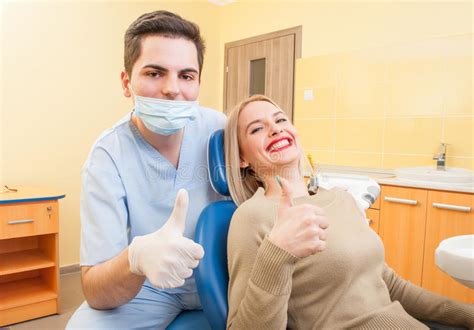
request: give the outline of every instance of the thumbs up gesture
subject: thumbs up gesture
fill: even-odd
[[[326,245],[326,230],[328,227],[328,221],[324,210],[316,206],[308,204],[302,204],[297,206],[293,206],[292,201],[292,191],[286,179],[280,178],[282,193],[278,211],[278,216],[268,238],[276,245],[298,257],[303,258],[324,250]]]
[[[182,189],[178,191],[173,211],[164,226],[155,232],[144,236],[136,236],[133,240],[128,249],[128,256],[131,272],[140,275],[145,275],[153,285],[158,288],[172,288],[182,286],[186,278],[192,277],[193,269],[197,267],[199,261],[205,255],[202,246],[183,236],[185,228],[185,222],[189,200],[188,195],[186,190]]]

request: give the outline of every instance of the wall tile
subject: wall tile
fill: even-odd
[[[304,155],[311,154],[313,161],[314,162],[316,167],[318,167],[318,164],[334,164],[335,157],[335,153],[334,151],[320,150],[306,150]]]
[[[431,155],[422,156],[416,155],[408,155],[388,154],[384,154],[383,161],[383,168],[394,169],[394,168],[405,167],[429,166],[436,166],[436,161],[432,159]]]
[[[369,153],[357,153],[351,152],[335,151],[335,164],[341,166],[367,167],[378,168],[382,167],[382,154],[380,153],[375,154]]]
[[[444,94],[445,94],[445,113],[448,115],[474,115],[473,101],[472,94],[473,90],[472,79],[473,74],[472,55],[470,56],[452,56],[444,59],[444,63],[446,74],[444,81],[446,86]]]
[[[429,78],[419,77],[414,79],[407,79],[392,81],[388,88],[388,99],[387,116],[411,116],[442,115],[443,111],[443,104],[445,87],[444,82],[439,79],[435,80]]]
[[[387,118],[386,120],[384,142],[384,152],[388,153],[417,154],[431,154],[435,152],[442,141],[441,131],[442,127],[442,118]]]
[[[354,84],[341,83],[338,90],[336,105],[336,115],[339,117],[375,116],[383,116],[385,112],[387,96],[388,94],[388,85],[371,81],[362,81],[361,79],[360,83]]]
[[[336,119],[336,151],[376,152],[382,152],[383,124],[383,119],[363,118],[365,119]]]
[[[334,102],[335,86],[329,87],[311,88],[313,91],[314,99],[309,101],[305,101],[303,94],[305,89],[295,90],[295,119],[299,119],[321,117],[334,117]]]
[[[462,158],[450,157],[448,156],[446,160],[446,166],[449,167],[466,168],[474,171],[474,158]]]
[[[470,157],[474,156],[473,151],[473,117],[463,117],[459,118],[445,118],[445,137],[444,141],[450,145],[447,148],[447,155],[456,156],[466,157]]]
[[[299,120],[295,121],[295,125],[298,131],[302,145],[304,149],[315,149],[332,150],[334,147],[334,119],[308,119],[306,120]]]
[[[295,118],[306,149],[318,152],[319,162],[339,165],[394,168],[405,166],[436,166],[432,158],[441,142],[449,143],[448,150],[449,166],[473,168],[474,146],[474,128],[472,44],[473,34],[431,39],[423,41],[337,54],[330,54],[297,60],[296,81]],[[315,99],[308,102],[303,101],[303,88],[313,88]]]
[[[296,60],[296,64],[295,73],[297,78],[295,81],[295,89],[300,89],[310,87],[319,87],[334,86],[336,83],[336,72],[338,57],[338,55],[322,55],[309,58]]]

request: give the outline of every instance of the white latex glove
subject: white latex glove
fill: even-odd
[[[192,269],[196,268],[200,260],[205,255],[202,246],[183,236],[189,200],[187,190],[180,189],[177,195],[173,212],[163,227],[153,233],[142,236],[136,236],[128,247],[128,257],[131,271],[136,274],[146,276],[151,283],[156,287],[161,289],[178,287],[183,285],[185,279],[191,277],[192,273]]]

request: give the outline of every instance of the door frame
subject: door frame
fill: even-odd
[[[294,95],[295,77],[295,65],[296,59],[301,58],[302,48],[302,25],[294,27],[276,31],[252,37],[230,42],[225,43],[224,67],[223,74],[224,78],[223,99],[223,111],[225,111],[226,107],[227,100],[226,96],[227,90],[227,81],[228,53],[228,49],[248,44],[262,41],[275,38],[289,35],[293,34],[295,37],[294,53],[293,84],[293,95],[292,114],[292,118],[294,113],[294,107],[295,99]]]

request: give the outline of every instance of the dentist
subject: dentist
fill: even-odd
[[[124,63],[125,69],[121,74],[124,96],[133,98],[134,110],[101,135],[93,146],[82,170],[81,217],[81,265],[83,290],[86,300],[73,315],[67,328],[165,328],[183,310],[201,309],[192,274],[204,254],[203,248],[192,240],[197,219],[202,209],[211,202],[219,198],[211,189],[207,175],[206,146],[209,134],[225,125],[225,115],[199,106],[197,101],[205,47],[197,25],[169,12],[157,11],[140,16],[125,32]]]

